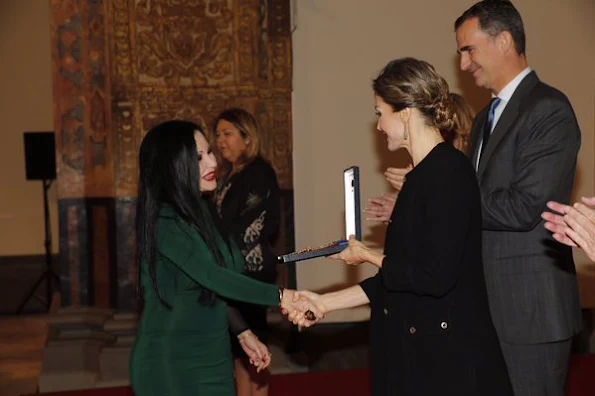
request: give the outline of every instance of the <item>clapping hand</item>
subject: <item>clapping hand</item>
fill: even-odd
[[[556,202],[548,202],[547,206],[553,212],[542,212],[542,218],[546,221],[545,228],[552,232],[554,238],[559,242],[574,247],[580,247],[587,255],[591,260],[595,261],[595,197],[587,198],[583,197],[581,202],[577,202],[572,206],[566,205]]]
[[[387,194],[383,194],[375,198],[369,199],[369,205],[364,208],[364,213],[368,214],[367,220],[383,222],[387,225],[390,221],[390,219],[396,200],[396,196]]]
[[[394,168],[390,167],[383,173],[386,179],[392,187],[399,191],[401,190],[406,178],[407,173],[413,169],[413,167],[410,163],[406,168]]]
[[[247,355],[251,364],[256,367],[257,373],[265,369],[271,364],[271,354],[268,349],[251,330],[247,330],[238,335],[238,338],[240,345]]]

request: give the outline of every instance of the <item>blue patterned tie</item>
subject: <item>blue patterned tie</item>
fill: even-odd
[[[487,120],[484,126],[483,137],[483,141],[480,154],[480,159],[484,152],[490,137],[492,130],[493,126],[495,109],[500,104],[501,99],[497,97],[491,98]]]

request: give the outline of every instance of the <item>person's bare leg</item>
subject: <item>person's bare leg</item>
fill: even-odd
[[[250,375],[243,363],[242,359],[236,358],[234,361],[235,374],[236,390],[236,396],[252,396],[252,391]]]
[[[251,365],[247,359],[234,359],[237,396],[268,396],[268,392],[270,376],[268,369],[257,373],[255,368]]]
[[[255,367],[251,366],[250,371],[251,376],[252,396],[268,396],[270,377],[270,373],[268,368],[264,370],[257,374]]]

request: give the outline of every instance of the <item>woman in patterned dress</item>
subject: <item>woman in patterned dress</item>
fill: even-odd
[[[215,147],[220,158],[218,173],[218,188],[215,195],[216,205],[224,227],[234,238],[245,258],[244,274],[254,279],[273,284],[276,280],[276,258],[271,245],[279,225],[280,200],[277,176],[271,165],[261,157],[257,123],[254,117],[244,109],[233,108],[224,111],[217,117],[215,127]],[[266,396],[268,393],[269,371],[256,372],[247,360],[246,355],[236,342],[232,339],[232,348],[235,359],[236,381],[238,396]],[[263,343],[267,343],[267,332],[266,307],[239,302],[236,306],[251,329]]]

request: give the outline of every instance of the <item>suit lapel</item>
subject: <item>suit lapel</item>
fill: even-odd
[[[511,127],[518,115],[518,111],[520,104],[523,99],[533,88],[539,81],[539,80],[534,70],[524,78],[515,91],[500,117],[495,127],[480,159],[479,166],[477,172],[480,181],[484,173],[491,158],[499,144],[506,134],[510,132]],[[482,124],[476,126],[479,130],[484,125],[487,112],[485,110]],[[475,158],[477,158],[477,148],[475,151]],[[481,131],[474,134],[479,135]]]
[[[508,132],[511,125],[516,118],[518,113],[518,103],[513,96],[500,117],[492,133],[487,146],[486,146],[480,159],[478,170],[478,177],[481,178],[496,148],[501,140]]]

